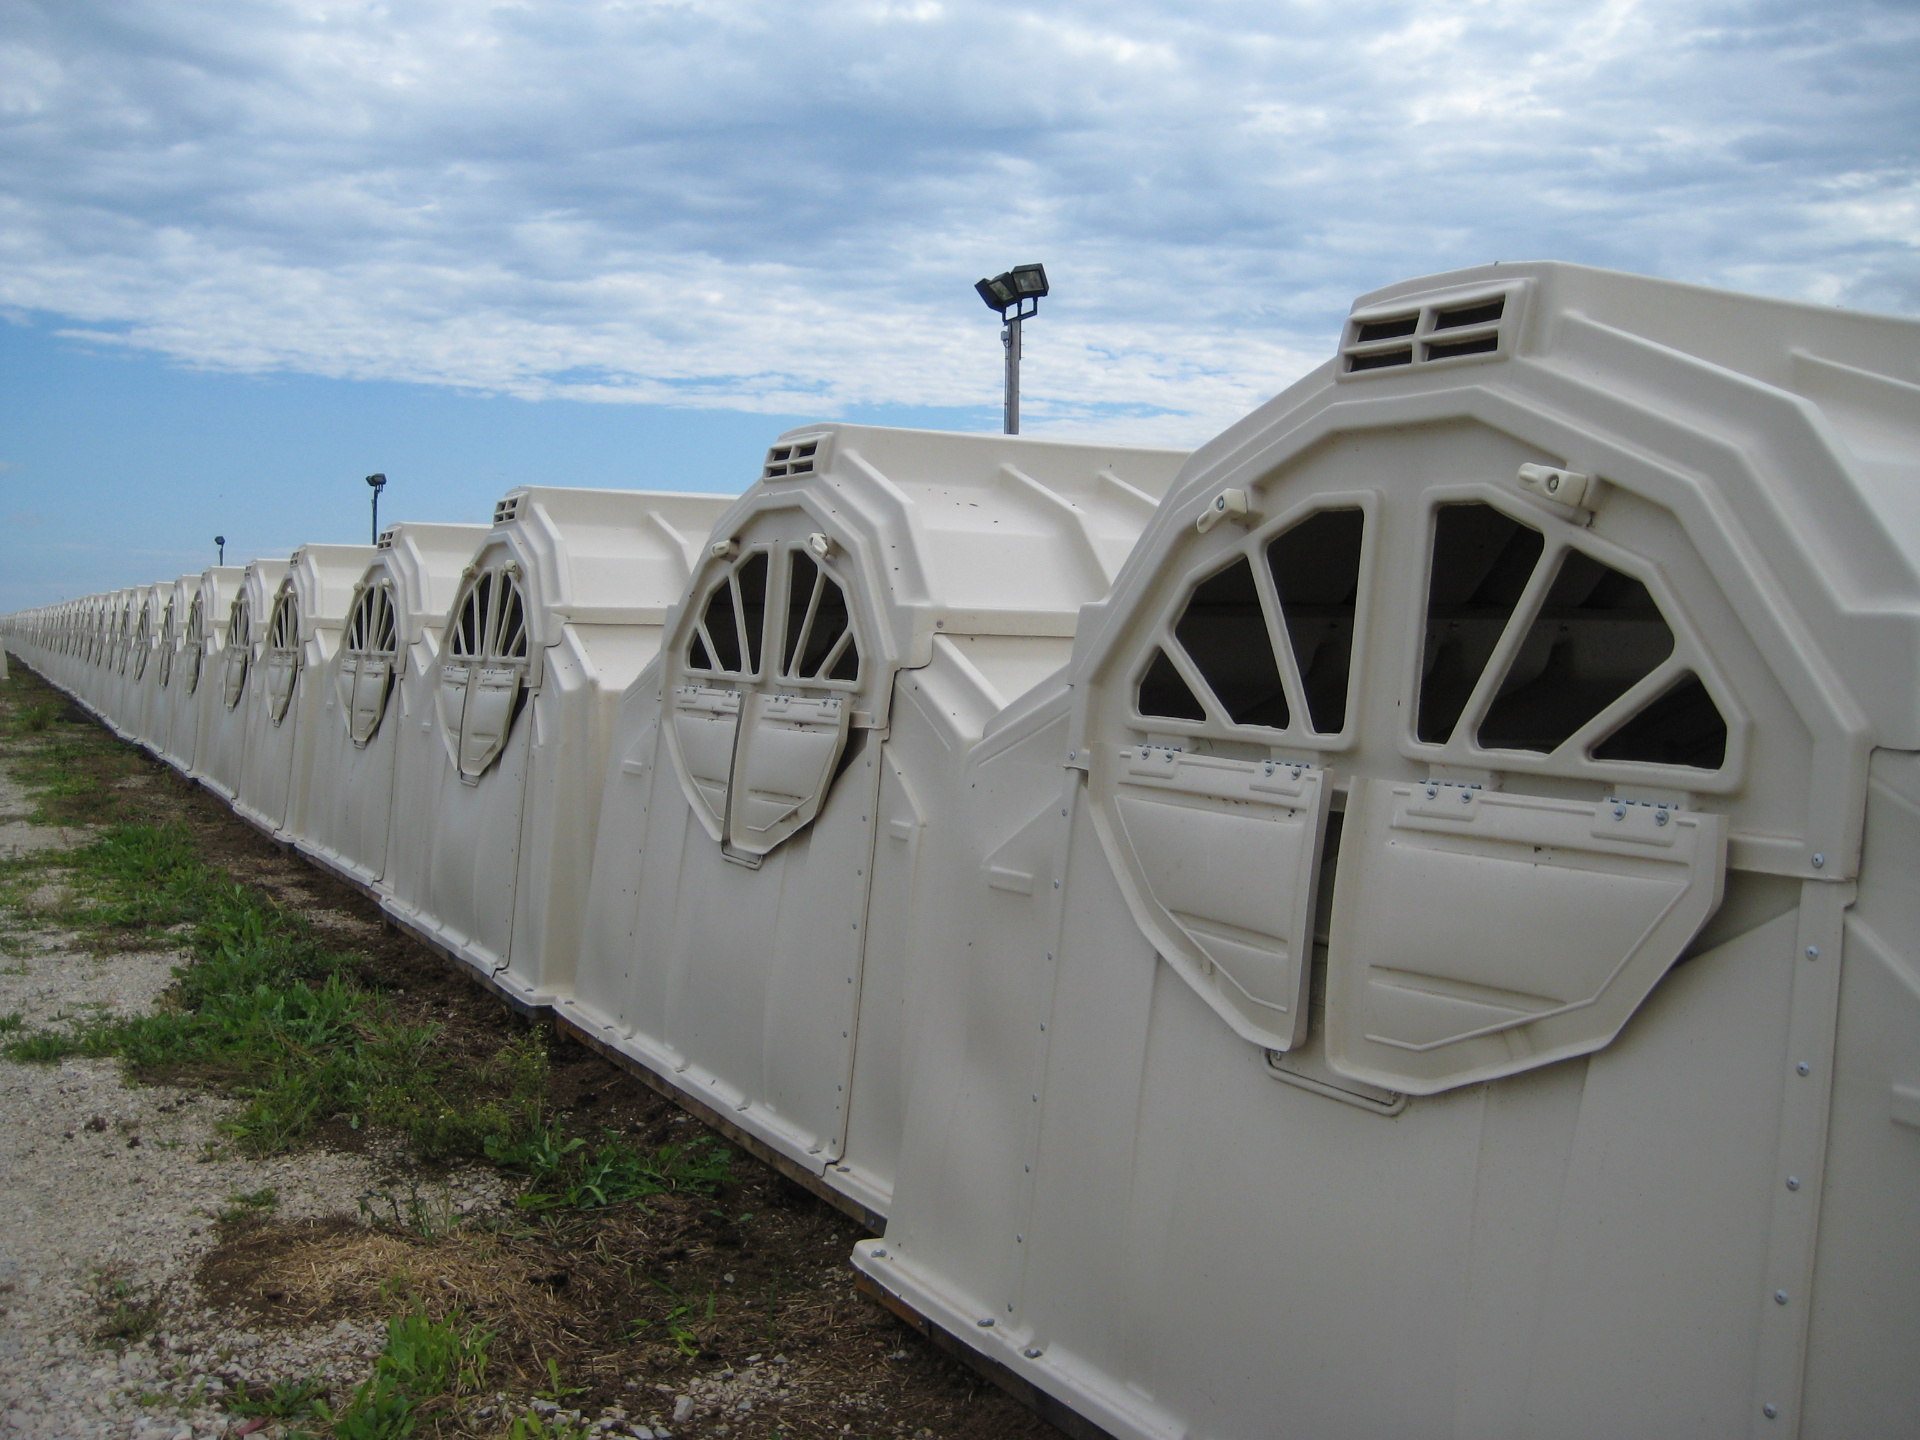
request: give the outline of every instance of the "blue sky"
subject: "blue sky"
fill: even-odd
[[[1872,310],[1920,312],[1920,8],[1910,3],[1557,3],[1553,0],[996,4],[389,0],[10,0],[0,23],[0,609],[201,567],[216,529],[240,557],[364,534],[366,471],[387,471],[389,517],[481,519],[500,490],[524,480],[733,490],[773,433],[804,418],[838,417],[985,429],[997,424],[998,341],[971,280],[1022,260],[1045,260],[1057,291],[1028,335],[1025,416],[1028,431],[1194,445],[1323,358],[1351,296],[1391,281],[1491,259],[1560,258]]]

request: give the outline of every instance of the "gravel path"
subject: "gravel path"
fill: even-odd
[[[213,1218],[238,1194],[274,1189],[284,1218],[356,1213],[358,1197],[374,1184],[373,1166],[363,1157],[319,1153],[259,1162],[226,1153],[215,1126],[234,1104],[170,1087],[128,1086],[113,1061],[70,1060],[56,1066],[0,1063],[0,1436],[185,1437],[226,1434],[230,1423],[208,1401],[236,1381],[328,1376],[344,1383],[359,1379],[380,1339],[379,1327],[350,1325],[263,1336],[198,1307],[189,1277],[215,1241]],[[0,960],[0,1015],[18,1012],[29,1029],[99,1009],[131,1014],[147,1010],[172,979],[175,953],[90,956],[69,948],[72,937],[44,933],[24,935],[26,953]],[[84,832],[29,825],[30,803],[0,774],[0,855],[82,843]],[[99,1342],[101,1328],[151,1306],[156,1329],[139,1343]]]

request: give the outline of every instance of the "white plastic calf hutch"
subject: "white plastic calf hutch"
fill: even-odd
[[[318,718],[331,691],[327,680],[357,579],[376,552],[372,546],[314,544],[296,549],[268,607],[257,670],[247,687],[244,759],[234,805],[236,812],[270,834],[278,834],[298,808]]]
[[[885,1214],[903,1117],[901,1073],[909,968],[929,941],[923,925],[950,881],[942,832],[955,815],[960,761],[988,718],[1066,663],[1080,606],[1103,596],[1184,457],[1182,453],[831,425],[786,435],[771,449],[764,478],[723,518],[660,657],[626,695],[609,761],[587,942],[573,992],[555,1010],[586,1033],[637,1060],[868,1207]]]
[[[512,491],[496,505],[493,529],[463,574],[431,674],[432,705],[407,725],[398,751],[384,905],[392,915],[487,977],[510,966],[496,981],[508,996],[533,998],[551,961],[570,975],[589,878],[607,742],[619,696],[657,650],[661,625],[728,497],[536,487]]]
[[[230,803],[236,800],[243,775],[248,727],[248,691],[262,680],[259,671],[274,599],[289,567],[286,560],[264,559],[247,564],[230,600],[222,646],[201,686],[204,693],[197,746],[196,777]]]
[[[376,885],[385,873],[397,754],[403,729],[432,715],[431,673],[440,647],[441,629],[466,565],[488,533],[486,526],[402,523],[381,532],[374,559],[355,586],[340,647],[324,683],[329,687],[315,728],[309,786],[291,835],[301,850],[361,884]]]
[[[130,670],[127,697],[128,727],[134,741],[156,754],[164,744],[165,698],[161,682],[164,648],[171,642],[171,605],[174,583],[164,582],[143,588],[143,620],[144,640],[137,640]]]
[[[962,794],[975,809],[951,944],[910,981],[906,1135],[888,1234],[855,1255],[870,1280],[1117,1436],[1920,1435],[1920,666],[1920,326],[1556,265],[1516,265],[1415,280],[1357,302],[1339,356],[1197,453],[1107,603],[1087,612],[1066,681],[1014,708],[972,754]],[[1031,895],[995,888],[992,847],[1003,833],[1031,835]]]
[[[170,589],[166,626],[160,656],[158,716],[155,723],[158,757],[185,773],[191,770],[198,715],[189,688],[189,676],[197,677],[199,660],[204,658],[205,615],[198,604],[203,575],[196,574],[179,577]]]
[[[212,724],[211,717],[216,695],[222,690],[227,628],[234,599],[245,579],[245,568],[236,567],[210,567],[198,577],[185,619],[174,681],[170,685],[174,713],[170,735],[171,760],[191,778],[204,779],[205,754],[202,738]]]

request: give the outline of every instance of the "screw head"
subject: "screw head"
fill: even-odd
[[[985,1317],[975,1321],[978,1328],[991,1328],[997,1323],[993,1317]]]
[[[1666,826],[1669,822],[1669,814],[1666,810],[1662,809],[1656,813],[1655,822],[1657,826]]]
[[[1806,949],[1806,956],[1809,961],[1814,961],[1818,959],[1820,955],[1819,947],[1815,946],[1808,946]]]
[[[1620,820],[1625,818],[1626,810],[1623,805],[1618,805],[1614,807],[1613,814],[1615,819]]]
[[[1806,1076],[1810,1074],[1811,1067],[1809,1062],[1803,1061],[1796,1064],[1796,1070],[1799,1075]]]
[[[1472,796],[1470,791],[1463,791],[1460,798],[1463,804],[1471,804]]]
[[[1823,868],[1825,863],[1825,858],[1823,853],[1816,852],[1812,857],[1812,864],[1813,868],[1818,869]]]
[[[1024,1358],[1035,1359],[1040,1358],[1042,1351],[1036,1347],[1028,1347],[1023,1350]]]
[[[1777,1408],[1774,1404],[1768,1403],[1763,1406],[1763,1415],[1769,1419],[1777,1418],[1778,1412]]]
[[[1784,1306],[1788,1303],[1789,1297],[1786,1291],[1782,1289],[1774,1292],[1773,1297],[1776,1304]]]
[[[1785,1184],[1788,1191],[1797,1191],[1800,1187],[1801,1183],[1799,1177],[1791,1175],[1786,1178]]]
[[[872,1251],[872,1255],[876,1258],[886,1258],[887,1253],[884,1248],[877,1248]]]

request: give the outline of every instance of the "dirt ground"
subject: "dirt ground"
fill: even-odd
[[[441,1434],[497,1434],[543,1392],[543,1413],[575,1411],[598,1433],[747,1437],[917,1437],[921,1440],[1010,1440],[1060,1434],[855,1290],[847,1252],[864,1230],[801,1186],[736,1150],[732,1178],[713,1195],[671,1194],[602,1209],[525,1211],[511,1203],[523,1181],[502,1171],[422,1165],[376,1130],[352,1128],[342,1116],[323,1125],[305,1152],[314,1161],[354,1158],[372,1177],[353,1212],[298,1215],[265,1208],[210,1225],[189,1286],[176,1289],[157,1330],[215,1329],[295,1335],[343,1333],[392,1316],[402,1293],[457,1306],[495,1334],[487,1380],[502,1402]],[[370,899],[254,831],[217,799],[65,705],[49,733],[98,732],[88,761],[106,801],[56,819],[78,828],[139,821],[184,821],[203,857],[308,919],[331,946],[354,954],[355,979],[388,996],[402,1018],[439,1026],[438,1046],[484,1058],[530,1027],[489,993],[387,922]],[[702,1134],[700,1122],[591,1051],[547,1030],[549,1114],[582,1139],[616,1135],[648,1148]],[[219,1088],[218,1078],[174,1071],[130,1074],[126,1082],[184,1097]],[[56,693],[16,662],[0,713],[50,703]],[[268,1380],[256,1376],[234,1392],[262,1391]],[[0,765],[32,740],[0,750]]]

